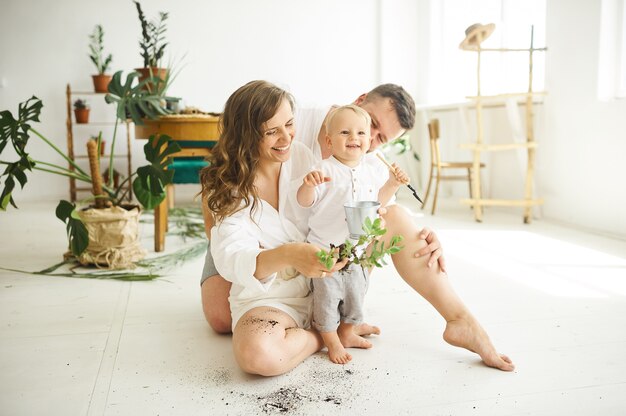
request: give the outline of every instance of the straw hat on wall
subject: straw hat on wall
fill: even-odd
[[[485,40],[492,34],[495,29],[495,24],[492,23],[484,25],[479,23],[475,23],[467,28],[465,31],[466,36],[464,40],[459,44],[459,49],[470,50],[474,50],[478,48],[481,42]]]

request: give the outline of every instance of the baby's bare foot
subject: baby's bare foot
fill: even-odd
[[[444,340],[450,344],[459,347],[465,348],[478,354],[486,365],[492,367],[505,371],[513,371],[515,367],[510,358],[505,355],[498,353],[483,328],[472,318],[466,320],[462,319],[449,321],[446,326],[443,336]]]
[[[329,358],[333,363],[340,364],[345,364],[351,361],[352,357],[344,348],[340,343],[336,345],[330,346],[328,348],[328,354]]]
[[[374,334],[379,336],[381,332],[379,327],[367,324],[368,323],[361,323],[363,324],[355,325],[353,328],[353,332],[357,335],[362,336],[366,336]]]
[[[338,333],[341,344],[346,348],[359,348],[368,349],[372,347],[371,343],[359,335],[356,334],[354,330],[355,328],[348,327],[344,328],[340,327],[338,330]],[[368,332],[369,335],[372,332]]]

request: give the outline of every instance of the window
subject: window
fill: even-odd
[[[600,25],[598,81],[598,97],[602,100],[611,100],[617,98],[626,98],[626,13],[625,0],[603,0]]]
[[[533,36],[533,44],[536,49],[545,46],[545,17],[546,5],[545,0],[484,0],[469,2],[465,0],[444,0],[440,2],[434,2],[433,23],[431,31],[430,80],[428,84],[427,99],[429,104],[439,104],[465,101],[465,96],[477,94],[477,53],[460,50],[459,45],[465,36],[465,29],[475,23],[495,23],[496,27],[492,35],[481,44],[485,48],[529,48],[531,39],[531,27],[534,27]],[[528,52],[483,52],[481,56],[481,94],[485,95],[506,92],[520,92],[528,90]],[[533,90],[539,91],[544,89],[544,52],[534,52],[533,57]]]
[[[621,27],[621,37],[620,41],[621,45],[620,56],[620,61],[618,73],[618,85],[617,96],[624,98],[626,97],[626,7],[623,0],[620,8],[622,8],[621,21],[620,23]]]

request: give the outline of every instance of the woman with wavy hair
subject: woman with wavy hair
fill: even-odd
[[[311,301],[308,278],[325,276],[343,267],[344,263],[338,263],[331,269],[325,269],[316,256],[318,248],[304,241],[304,235],[293,221],[295,207],[287,202],[287,189],[292,179],[305,174],[312,162],[311,154],[302,144],[294,142],[293,99],[289,93],[265,81],[253,81],[238,89],[227,101],[222,118],[220,139],[212,152],[210,166],[202,170],[201,177],[203,197],[217,224],[211,231],[211,252],[217,268],[226,279],[232,282],[230,297],[235,358],[244,371],[264,375],[283,374],[323,347],[320,335],[309,327],[311,312]]]

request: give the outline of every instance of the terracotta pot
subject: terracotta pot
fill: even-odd
[[[82,108],[78,109],[74,109],[75,117],[77,125],[78,124],[85,124],[89,122],[89,115],[90,109],[88,108]]]
[[[112,76],[103,74],[99,74],[97,75],[92,75],[92,78],[95,92],[100,93],[104,93],[108,92],[108,85],[112,78]]]
[[[167,78],[168,68],[146,67],[143,68],[137,68],[135,69],[140,75],[138,79],[140,82],[148,78],[152,75],[157,77],[163,81]],[[146,83],[146,89],[151,90],[151,83]]]
[[[113,187],[116,188],[119,186],[120,180],[120,173],[116,170],[114,168],[113,173]],[[109,180],[109,172],[107,168],[102,174],[103,182],[108,184]]]

